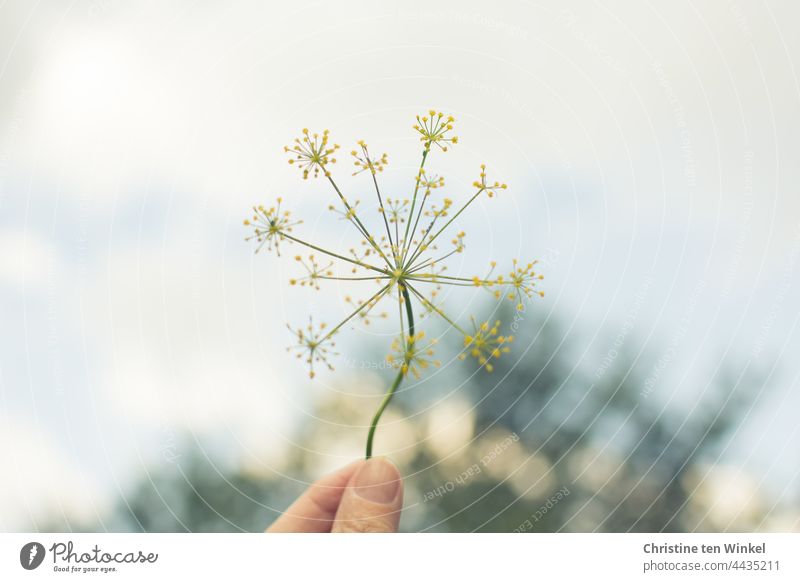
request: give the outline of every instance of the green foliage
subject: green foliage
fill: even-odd
[[[692,475],[704,461],[715,460],[762,387],[759,377],[740,374],[732,364],[723,366],[706,398],[689,413],[656,402],[657,394],[642,390],[649,367],[647,357],[621,353],[601,376],[592,366],[575,365],[585,351],[580,337],[554,321],[525,313],[517,332],[521,355],[499,361],[493,375],[473,374],[463,366],[447,367],[398,394],[395,413],[419,421],[411,412],[427,409],[436,399],[466,396],[474,408],[474,439],[448,459],[435,455],[422,439],[400,469],[406,474],[407,508],[401,526],[414,531],[676,531],[716,529],[714,523],[703,521],[692,501]],[[130,531],[261,531],[297,496],[318,460],[312,452],[316,444],[330,438],[312,427],[292,456],[285,472],[297,478],[297,482],[276,474],[254,475],[241,468],[222,466],[184,442],[180,450],[189,451],[174,462],[152,467],[121,497],[111,518],[97,528]],[[320,402],[320,418],[336,419],[343,426],[359,424],[349,395]],[[514,435],[517,440],[499,441],[498,435]],[[490,462],[483,463],[494,447],[499,450]],[[480,471],[462,479],[473,465]],[[672,388],[664,383],[659,389],[668,394]],[[569,493],[552,502],[559,490]]]

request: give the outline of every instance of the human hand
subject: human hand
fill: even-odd
[[[333,532],[376,533],[397,532],[403,500],[403,482],[398,470],[387,458],[377,457],[366,461],[360,460],[352,463],[312,484],[266,531],[276,533],[326,533]]]

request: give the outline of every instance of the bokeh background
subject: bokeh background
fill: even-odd
[[[800,268],[800,105],[798,9],[794,2],[402,2],[158,2],[5,0],[0,5],[0,529],[7,531],[261,531],[312,479],[361,455],[367,423],[391,375],[383,362],[393,328],[357,326],[339,338],[336,371],[314,379],[284,349],[292,342],[284,322],[302,323],[310,312],[334,322],[350,289],[335,284],[317,292],[289,288],[294,262],[252,252],[241,223],[251,206],[282,196],[309,238],[340,248],[356,241],[328,207],[331,194],[322,182],[302,181],[281,150],[304,127],[329,130],[346,151],[360,138],[391,157],[381,182],[388,195],[408,196],[421,150],[411,128],[415,115],[432,107],[455,115],[460,144],[430,164],[449,180],[445,194],[459,201],[483,161],[510,189],[464,215],[467,249],[449,268],[472,276],[492,260],[540,258],[545,298],[531,301],[515,323],[515,350],[490,375],[454,358],[460,344],[433,321],[423,321],[429,334],[441,334],[442,369],[404,387],[381,424],[376,449],[396,461],[406,479],[405,531],[783,531],[800,529],[800,390]],[[515,317],[481,292],[447,296],[455,317]],[[340,181],[355,197],[370,185],[341,166]]]

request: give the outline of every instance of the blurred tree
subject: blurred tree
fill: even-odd
[[[151,468],[132,488],[119,498],[111,520],[107,525],[110,530],[119,531],[171,532],[256,532],[264,529],[290,501],[295,493],[289,484],[273,475],[259,474],[241,467],[229,466],[214,459],[193,441],[186,437],[179,449],[187,453],[172,461]]]
[[[585,362],[597,363],[574,332],[568,332],[553,318],[525,313],[516,335],[514,357],[500,358],[491,376],[466,365],[446,366],[400,393],[380,427],[377,448],[397,460],[408,478],[403,528],[418,531],[682,531],[694,528],[713,529],[715,525],[693,514],[703,510],[691,502],[696,472],[715,460],[762,387],[758,377],[739,373],[730,363],[721,367],[711,387],[701,387],[704,397],[688,411],[665,405],[646,389],[647,357],[620,352],[609,366],[591,369]],[[338,392],[319,399],[318,420],[306,428],[284,471],[298,478],[297,483],[273,474],[255,474],[240,467],[221,466],[199,450],[149,472],[119,501],[108,529],[143,531],[261,531],[300,491],[304,481],[319,473],[320,465],[331,461],[330,447],[341,446],[342,458],[360,453],[366,425],[384,386],[375,385],[373,391],[361,397]],[[459,433],[449,441],[441,439],[440,420],[431,418],[457,399],[463,406],[447,429]],[[369,368],[380,368],[381,356],[377,353]],[[499,314],[500,320],[513,321],[513,313]],[[659,392],[672,393],[662,382]]]
[[[529,347],[518,361],[508,358],[497,360],[492,381],[481,375],[471,375],[467,384],[476,409],[476,435],[499,429],[518,436],[527,454],[516,456],[524,469],[529,457],[547,459],[548,468],[530,474],[551,484],[551,493],[565,487],[570,493],[549,509],[547,490],[534,495],[515,478],[473,482],[435,500],[445,520],[428,519],[424,526],[437,530],[470,531],[511,531],[521,528],[528,531],[684,531],[688,528],[689,482],[686,477],[700,461],[717,461],[716,453],[741,423],[745,408],[749,408],[764,384],[756,374],[742,375],[730,361],[724,362],[701,401],[688,412],[659,403],[646,388],[647,359],[620,351],[602,373],[581,365],[583,358],[595,362],[601,360],[574,354],[580,341],[551,318],[525,314],[526,324],[516,333],[515,348]],[[425,479],[428,492],[452,477],[438,470],[435,459],[422,457],[414,469],[432,466]],[[513,314],[505,313],[498,318],[512,322]]]

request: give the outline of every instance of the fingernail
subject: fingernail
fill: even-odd
[[[391,462],[384,458],[373,458],[365,462],[354,478],[354,486],[356,494],[362,498],[377,503],[386,504],[395,499],[400,485],[400,476],[398,470]]]

